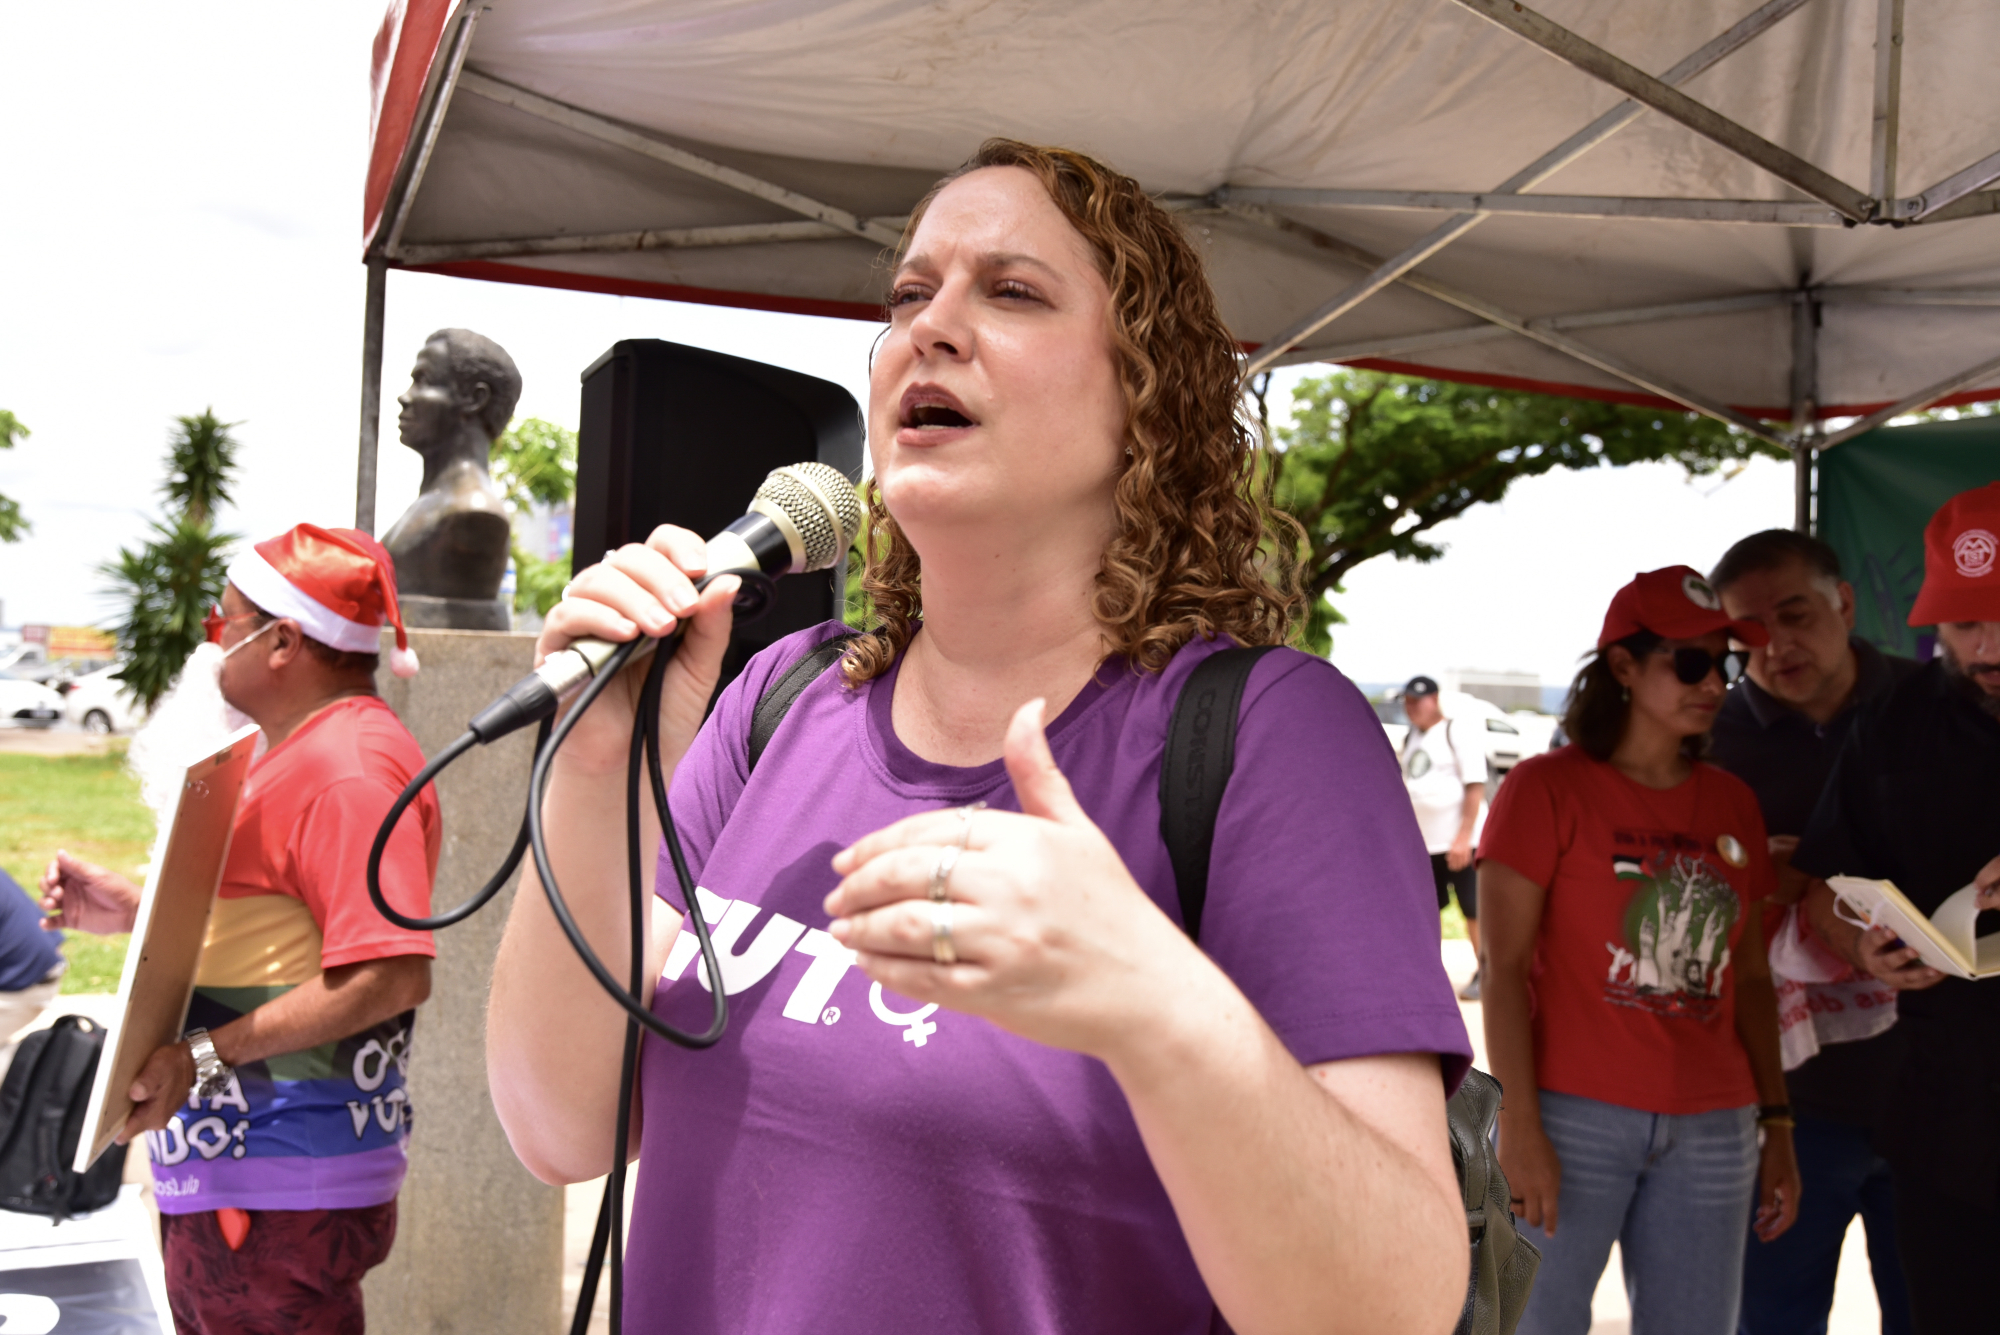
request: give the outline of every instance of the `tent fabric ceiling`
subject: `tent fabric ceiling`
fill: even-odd
[[[1488,191],[1622,101],[1622,93],[1450,0],[1267,0],[1246,4],[1111,0],[570,0],[493,0],[452,10],[441,0],[397,0],[376,48],[378,114],[365,221],[369,250],[392,264],[516,281],[877,319],[887,273],[884,244],[930,183],[994,134],[1091,151],[1184,207],[1234,333],[1250,348],[1271,341],[1366,272],[1365,254],[1394,255],[1452,215],[1433,210],[1269,201],[1258,210],[1217,208],[1217,190]],[[1819,226],[1494,213],[1412,272],[1526,320],[1744,297],[1735,310],[1573,326],[1567,337],[1656,379],[1615,374],[1399,283],[1300,340],[1292,360],[1326,352],[1357,364],[1653,402],[1646,386],[1666,382],[1767,419],[1792,413],[1795,309],[1817,319],[1815,397],[1822,415],[1853,414],[1897,400],[2000,353],[2000,295],[2000,213],[1904,226],[1844,226],[1817,209]],[[1687,95],[1865,192],[1871,180],[1879,0],[1810,0],[1682,86]],[[1987,0],[1904,0],[1895,194],[1907,198],[2000,150],[1999,7]],[[1796,189],[1657,111],[1653,110],[1530,189],[1530,194],[1813,203]],[[1547,18],[1643,70],[1659,74],[1752,12],[1753,0],[1539,0]],[[872,223],[868,238],[814,225],[790,208],[612,141],[622,131],[684,150]],[[684,231],[757,224],[808,235],[716,245]],[[2000,396],[1998,372],[1969,385],[1960,398]]]

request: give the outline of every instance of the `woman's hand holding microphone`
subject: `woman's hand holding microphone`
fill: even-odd
[[[687,750],[702,722],[719,676],[732,625],[732,604],[741,582],[734,575],[721,578],[698,595],[693,585],[707,572],[706,542],[689,530],[662,524],[644,544],[628,543],[578,574],[548,616],[536,645],[536,664],[582,638],[622,643],[642,634],[661,638],[685,622],[685,638],[662,680],[661,759],[669,770]],[[625,770],[638,697],[648,663],[644,659],[630,665],[621,682],[607,688],[570,734],[557,758],[558,768],[584,773]]]

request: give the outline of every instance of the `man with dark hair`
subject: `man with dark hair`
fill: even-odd
[[[1867,706],[1851,729],[1830,780],[1792,860],[1799,871],[1819,879],[1841,874],[1890,880],[1923,913],[1934,913],[1947,897],[1972,883],[1981,910],[2000,908],[2000,537],[2000,482],[1952,497],[1932,518],[1925,533],[1925,578],[1908,622],[1936,628],[1938,655]],[[1837,913],[1824,881],[1813,882],[1805,901],[1813,929],[1849,961],[1900,993],[1898,1024],[1906,1051],[1882,1113],[1879,1138],[1893,1175],[1896,1229],[1915,1330],[1921,1335],[1993,1329],[1990,1268],[2000,1248],[2000,984],[1942,977],[1883,927],[1862,932]]]
[[[1742,1335],[1825,1331],[1844,1235],[1857,1212],[1864,1222],[1885,1335],[1909,1331],[1906,1288],[1896,1256],[1891,1176],[1874,1138],[1901,1055],[1893,1005],[1878,1006],[1886,992],[1864,974],[1841,978],[1837,966],[1811,978],[1784,978],[1787,946],[1798,950],[1796,914],[1773,926],[1769,939],[1787,1027],[1786,1055],[1787,1083],[1803,1189],[1796,1226],[1771,1242],[1748,1239],[1741,1318]],[[1730,617],[1764,625],[1770,642],[1750,650],[1747,675],[1725,698],[1711,735],[1711,760],[1745,780],[1757,795],[1780,876],[1779,904],[1797,903],[1805,881],[1787,866],[1860,710],[1918,668],[1916,662],[1888,656],[1853,635],[1854,597],[1832,548],[1814,537],[1788,530],[1767,530],[1739,540],[1719,561],[1709,578]]]
[[[248,1330],[353,1335],[363,1330],[362,1276],[392,1248],[411,1117],[405,1080],[415,1008],[430,993],[431,936],[390,924],[370,902],[365,870],[377,828],[424,759],[413,738],[378,695],[370,662],[387,623],[397,634],[389,665],[399,677],[414,673],[388,554],[366,533],[304,524],[240,553],[230,566],[222,603],[208,620],[219,696],[259,725],[268,748],[251,766],[207,927],[184,1037],[153,1052],[126,1092],[136,1105],[118,1139],[148,1134],[170,1301],[180,1335],[237,1335]],[[44,903],[60,925],[91,931],[130,931],[140,892],[125,878],[60,852],[43,876]],[[426,787],[386,843],[379,873],[384,896],[405,915],[427,914],[442,836],[436,794]]]
[[[1479,951],[1477,884],[1473,854],[1486,787],[1487,765],[1480,733],[1467,740],[1456,736],[1442,709],[1437,681],[1422,675],[1411,678],[1402,691],[1402,701],[1409,724],[1401,755],[1405,782],[1430,856],[1440,913],[1449,906],[1451,893],[1456,892],[1475,954]],[[1479,1000],[1482,981],[1477,973],[1459,995],[1467,1001]]]

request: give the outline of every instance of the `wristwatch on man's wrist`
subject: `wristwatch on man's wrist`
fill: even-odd
[[[226,1089],[233,1074],[232,1068],[222,1061],[216,1052],[212,1039],[204,1027],[189,1029],[185,1037],[195,1064],[196,1076],[193,1093],[198,1096],[208,1097],[221,1093]]]

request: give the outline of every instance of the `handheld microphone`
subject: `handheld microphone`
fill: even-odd
[[[831,568],[844,558],[864,523],[864,512],[852,482],[837,469],[824,463],[806,462],[774,469],[758,488],[747,512],[707,542],[707,570],[700,587],[725,574],[742,575],[746,584],[735,605],[739,616],[754,617],[768,606],[770,578]],[[483,745],[547,717],[597,675],[623,645],[584,637],[546,660],[468,722],[468,731]],[[625,661],[634,661],[654,651],[657,640],[644,637]]]

